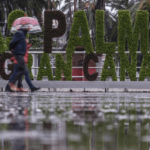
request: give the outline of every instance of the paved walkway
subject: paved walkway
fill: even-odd
[[[150,92],[150,85],[149,81],[33,81],[33,83],[36,87],[40,87],[43,88],[39,91],[50,91],[59,92],[61,91],[66,92],[70,91],[83,92],[87,91],[102,92]],[[8,82],[9,81],[4,80],[0,80],[0,88],[4,88]],[[24,80],[23,83],[23,84],[25,88],[28,88],[28,86]],[[1,91],[3,91],[2,89]]]

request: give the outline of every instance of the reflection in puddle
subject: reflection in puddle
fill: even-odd
[[[0,150],[78,150],[143,150],[148,150],[150,146],[150,129],[149,125],[150,119],[150,94],[146,93],[105,93],[44,93],[36,93],[29,95],[29,93],[0,93]]]

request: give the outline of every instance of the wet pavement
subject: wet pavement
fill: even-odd
[[[0,150],[78,150],[149,150],[150,146],[150,93],[101,93],[79,92],[46,92],[24,93],[10,93],[0,92]]]

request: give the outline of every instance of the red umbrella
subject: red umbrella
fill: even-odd
[[[21,17],[16,19],[13,23],[12,27],[11,28],[11,32],[13,33],[20,29],[21,27],[23,29],[30,28],[29,32],[27,33],[34,33],[41,32],[42,31],[40,26],[38,22],[35,18],[29,17],[28,18],[25,14],[25,17]]]

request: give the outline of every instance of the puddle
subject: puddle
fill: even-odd
[[[150,120],[150,93],[80,93],[74,92],[70,93],[60,92],[37,92],[32,94],[30,93],[8,93],[0,92],[0,150],[78,150],[143,150],[149,150],[150,146],[150,128],[149,124]]]

